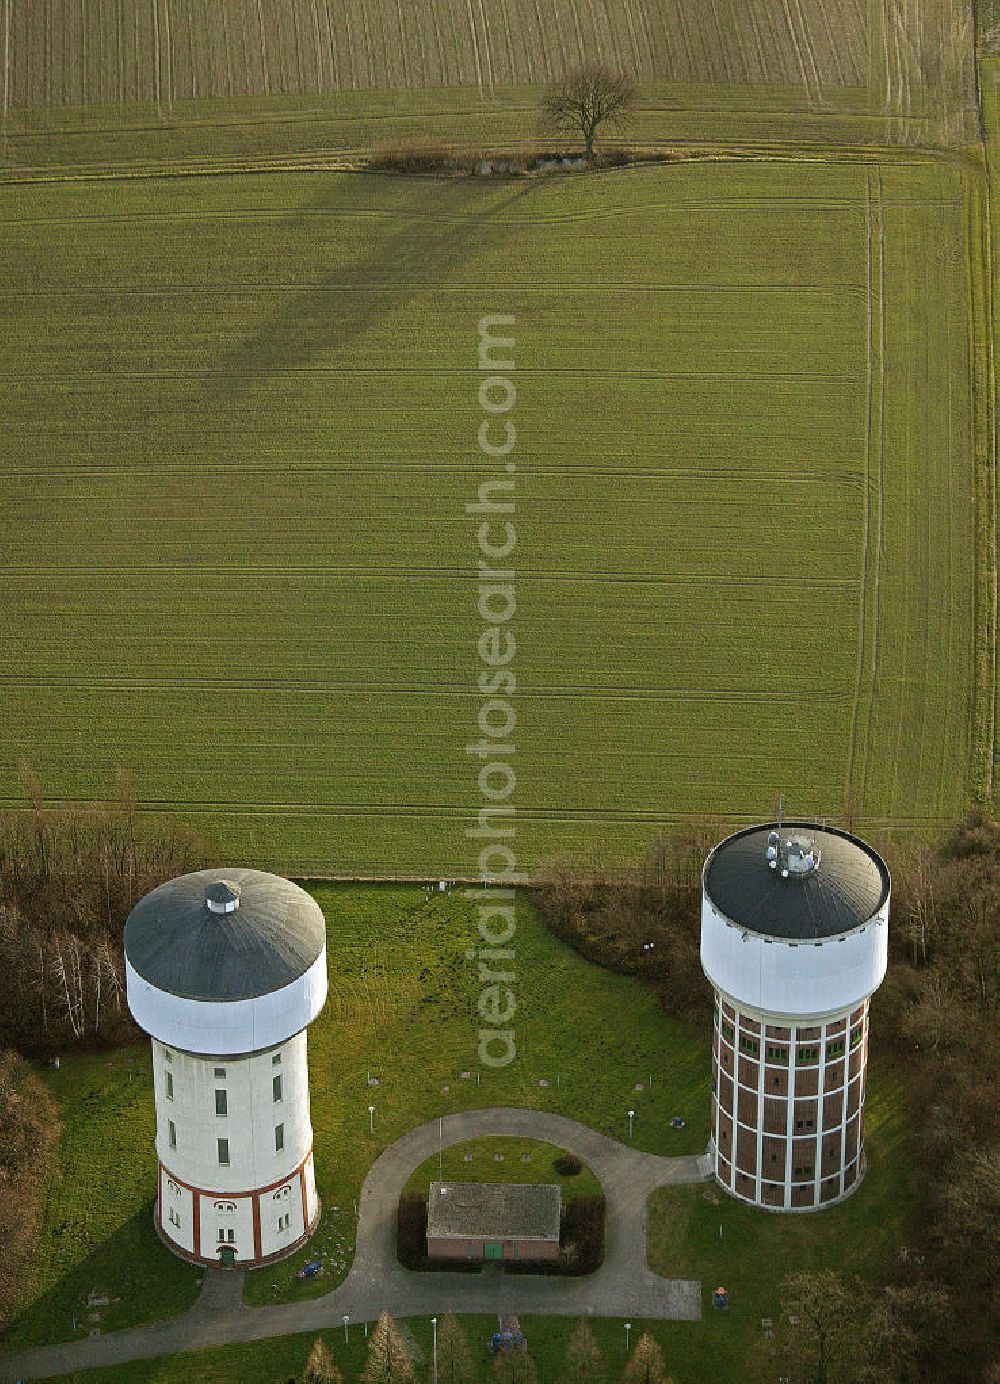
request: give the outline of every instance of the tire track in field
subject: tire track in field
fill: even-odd
[[[294,208],[251,207],[85,214],[69,216],[16,217],[0,218],[1,226],[151,225],[229,221],[256,224],[262,221],[286,222],[292,227],[296,221],[315,218],[351,221],[399,221],[411,225],[427,223],[475,227],[483,222],[481,213],[449,213],[434,209],[415,210],[396,207],[353,209],[314,206]],[[722,199],[697,199],[668,201],[632,202],[615,206],[596,206],[573,212],[526,215],[504,212],[502,226],[551,227],[628,217],[638,219],[654,213],[686,214],[692,211],[724,212],[758,210],[774,213],[776,206],[783,211],[798,210],[817,213],[865,211],[865,201],[857,197],[832,197],[781,196],[751,196]],[[959,208],[962,204],[950,198],[939,201],[899,198],[896,206],[944,205]],[[530,183],[521,187],[521,197],[531,190]]]
[[[416,295],[427,293],[466,296],[494,286],[491,282],[477,285],[470,281],[458,286],[449,282],[424,280],[412,282],[354,281],[346,285],[304,281],[288,283],[248,281],[174,283],[153,287],[114,286],[114,298],[157,298],[196,293],[200,297],[300,292],[339,294],[391,294],[401,289]],[[852,283],[807,284],[785,283],[752,283],[700,284],[629,281],[615,282],[605,279],[599,285],[533,279],[531,283],[511,284],[518,295],[534,293],[549,294],[553,292],[591,296],[604,293],[617,294],[627,292],[665,294],[755,294],[784,293],[838,297],[864,294],[864,289]],[[0,287],[0,297],[19,301],[75,299],[85,295],[94,295],[106,300],[109,294],[108,285],[76,283],[70,292],[63,288],[43,288],[27,289]]]
[[[4,68],[3,109],[5,148],[5,162],[6,160],[6,141],[10,102],[10,44],[11,0],[4,0]]]
[[[97,576],[182,575],[201,580],[208,576],[236,577],[265,575],[271,580],[307,577],[328,579],[357,578],[371,583],[397,585],[404,582],[466,582],[476,585],[481,579],[477,571],[379,563],[377,567],[346,564],[282,565],[228,563],[215,565],[200,563],[170,562],[122,566],[109,564],[87,565],[60,564],[58,568],[30,565],[2,567],[0,573],[7,580],[37,580],[40,576],[60,580],[68,576]],[[631,570],[588,568],[534,568],[522,565],[517,569],[520,582],[534,581],[560,585],[584,582],[594,585],[632,585],[644,587],[699,586],[754,589],[774,585],[780,578],[773,573],[754,575],[722,575],[713,570],[672,574],[637,573]],[[796,589],[824,590],[854,588],[857,578],[800,575],[795,578]]]
[[[447,696],[479,703],[481,694],[465,682],[412,681],[402,684],[322,678],[277,677],[250,679],[194,674],[183,677],[147,675],[133,677],[113,674],[79,677],[67,674],[17,674],[0,674],[0,687],[16,690],[101,691],[191,691],[212,690],[255,694],[290,692],[321,695],[333,693],[362,697],[391,695],[412,698]],[[632,686],[602,682],[582,684],[541,682],[519,690],[518,701],[557,700],[658,703],[663,700],[711,705],[802,705],[826,707],[846,702],[850,694],[836,690],[753,688],[694,688],[639,684]]]
[[[863,813],[867,798],[877,686],[880,628],[880,590],[884,537],[884,441],[886,330],[885,319],[885,223],[881,199],[883,190],[881,169],[874,176],[875,205],[875,236],[873,242],[876,290],[878,369],[877,406],[875,412],[877,444],[875,451],[876,496],[875,541],[872,576],[872,641],[868,705],[864,726],[864,749],[862,763],[861,799],[858,810]]]
[[[67,463],[42,467],[0,467],[0,477],[49,479],[132,475],[146,477],[163,474],[204,475],[240,473],[274,475],[274,462],[151,463],[139,465],[114,461],[104,465]],[[593,463],[574,462],[566,465],[531,465],[531,477],[555,478],[563,483],[576,478],[674,482],[709,481],[731,486],[733,474],[726,461],[713,466],[665,467],[618,467]],[[458,475],[472,480],[476,474],[469,470],[467,462],[453,464],[412,461],[409,457],[376,463],[352,462],[282,462],[282,474],[369,475],[375,477],[411,472],[428,475]],[[839,485],[864,490],[864,481],[851,471],[821,466],[810,470],[803,466],[780,477],[781,486]],[[770,486],[776,483],[771,459],[752,465],[741,464],[740,478],[766,480]]]
[[[58,380],[99,379],[134,382],[152,380],[192,381],[209,379],[240,380],[256,379],[263,375],[281,377],[311,376],[364,377],[473,377],[475,367],[375,367],[330,365],[324,366],[268,366],[231,369],[121,371],[92,369],[59,370]],[[822,372],[682,371],[670,372],[619,368],[554,366],[518,369],[519,377],[556,377],[604,380],[630,379],[651,381],[716,380],[761,384],[809,382],[839,384],[864,382],[864,374],[826,374]],[[0,381],[39,381],[38,371],[0,372]]]
[[[853,814],[853,784],[859,717],[866,661],[867,624],[869,575],[871,567],[870,542],[870,492],[873,439],[875,434],[873,369],[874,353],[875,252],[872,207],[872,173],[867,172],[866,256],[867,280],[867,324],[866,339],[867,395],[866,430],[864,454],[864,475],[861,579],[859,589],[858,641],[856,678],[847,745],[844,792],[844,813],[849,819]],[[857,811],[862,811],[863,803],[856,803]]]

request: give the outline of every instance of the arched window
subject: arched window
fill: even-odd
[[[236,1203],[229,1201],[216,1201],[214,1205],[215,1210],[221,1213],[228,1214],[234,1213],[236,1209]]]
[[[172,1180],[168,1180],[168,1190],[171,1195],[176,1196],[180,1196],[180,1187]]]
[[[273,1193],[273,1200],[276,1201],[287,1199],[290,1194],[290,1187],[286,1186]]]

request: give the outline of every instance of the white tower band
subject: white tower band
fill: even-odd
[[[701,964],[715,991],[711,1155],[716,1179],[734,1196],[769,1209],[808,1211],[838,1202],[856,1188],[864,1174],[863,1135],[869,1000],[886,971],[890,880],[885,863],[867,844],[848,833],[806,822],[753,826],[726,839],[711,852],[703,871]]]
[[[314,1177],[305,1029],[321,1010],[327,993],[325,920],[317,902],[288,880],[249,869],[213,869],[182,876],[151,891],[133,908],[125,928],[127,995],[133,1017],[152,1038],[158,1160],[157,1229],[171,1250],[200,1264],[258,1266],[293,1252],[313,1231],[321,1213]]]

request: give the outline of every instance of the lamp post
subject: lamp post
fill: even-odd
[[[342,1319],[344,1328],[345,1343],[349,1343],[349,1323],[350,1319],[349,1315],[345,1314]]]
[[[438,1384],[437,1338],[437,1316],[431,1318],[433,1337],[433,1347],[432,1351],[433,1359],[433,1384]]]
[[[629,1352],[630,1331],[632,1326],[631,1322],[624,1322],[624,1328],[626,1335],[626,1356]]]
[[[632,1139],[633,1133],[633,1124],[635,1113],[634,1109],[628,1109],[629,1127],[629,1138]]]
[[[368,1109],[370,1120],[370,1133],[374,1133],[374,1115],[375,1109],[374,1105],[369,1105]]]

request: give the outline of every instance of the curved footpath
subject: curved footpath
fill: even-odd
[[[703,1181],[710,1175],[707,1156],[663,1157],[629,1148],[577,1122],[551,1113],[510,1108],[492,1108],[458,1113],[430,1122],[407,1133],[382,1153],[367,1174],[361,1193],[355,1257],[345,1281],[320,1298],[252,1309],[242,1302],[243,1271],[210,1271],[195,1306],[166,1322],[0,1356],[0,1384],[207,1347],[340,1326],[346,1314],[354,1322],[374,1319],[386,1308],[396,1317],[457,1313],[507,1313],[696,1320],[702,1315],[700,1282],[663,1278],[647,1268],[647,1202],[652,1190],[665,1185]],[[443,1146],[494,1134],[527,1137],[559,1145],[583,1158],[603,1184],[609,1217],[605,1262],[595,1274],[578,1278],[504,1275],[492,1268],[474,1276],[444,1272],[410,1272],[399,1266],[395,1252],[395,1208],[409,1175]]]

